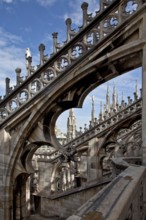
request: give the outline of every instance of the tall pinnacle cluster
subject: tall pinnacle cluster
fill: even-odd
[[[128,105],[132,103],[132,99],[128,96],[128,102],[127,104],[123,98],[123,94],[122,92],[122,96],[120,104],[118,100],[118,95],[116,87],[116,84],[114,83],[112,91],[112,96],[111,98],[110,93],[109,82],[107,85],[106,98],[106,102],[103,108],[103,102],[100,102],[100,110],[98,118],[95,117],[95,105],[94,96],[92,96],[92,104],[91,115],[91,119],[89,123],[89,128],[86,127],[86,123],[84,126],[84,132],[93,127],[97,124],[110,117],[116,113],[117,112],[123,109]],[[82,127],[80,127],[80,131],[77,131],[77,123],[73,108],[72,110],[71,108],[69,111],[69,116],[67,120],[67,133],[66,138],[67,136],[67,142],[75,138],[83,133],[82,131]],[[139,97],[138,96],[138,89],[137,80],[136,82],[134,94],[134,101],[137,101]]]
[[[106,105],[105,103],[104,108],[103,110],[103,105],[101,101],[100,106],[100,111],[98,119],[99,117],[99,121],[102,121],[106,115],[111,114],[113,112],[117,111],[118,109],[119,104],[118,101],[118,94],[116,90],[116,86],[114,82],[113,89],[112,98],[112,102],[111,104],[110,97],[111,99],[110,94],[109,82],[107,85],[106,100]],[[97,120],[94,116],[94,119],[92,116],[91,119],[91,125],[95,123]],[[92,113],[93,111],[92,115],[95,115],[94,109],[95,109],[93,105],[92,107]],[[94,100],[91,102],[94,103]],[[92,99],[94,98],[93,96]]]

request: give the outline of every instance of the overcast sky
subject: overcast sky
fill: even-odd
[[[48,54],[52,53],[52,32],[59,32],[58,41],[61,42],[66,40],[66,30],[65,19],[69,17],[72,18],[73,26],[71,27],[76,28],[82,25],[82,11],[80,6],[83,1],[81,0],[0,0],[0,95],[4,95],[5,91],[5,77],[9,77],[11,80],[11,86],[15,85],[15,70],[18,66],[22,68],[22,74],[25,75],[26,74],[25,67],[25,52],[26,48],[30,48],[31,53],[33,61],[33,65],[39,64],[39,55],[38,48],[40,43],[46,44],[46,49],[45,53]],[[75,112],[78,122],[78,126],[83,126],[83,123],[88,123],[90,119],[91,111],[91,98],[93,94],[95,96],[95,100],[96,116],[98,116],[99,110],[100,101],[105,102],[105,94],[107,85],[102,85],[97,89],[87,96],[86,100],[85,100],[83,109],[76,111]],[[133,96],[135,85],[135,80],[139,81],[138,82],[138,87],[141,88],[141,69],[135,70],[114,80],[117,86],[119,95],[119,101],[121,100],[122,90],[125,100],[129,95]],[[89,12],[94,12],[98,10],[99,6],[98,0],[86,0],[89,4]],[[62,125],[62,118],[58,122],[58,127],[63,130],[66,128]],[[112,95],[113,81],[110,82],[110,91]],[[64,119],[68,114],[64,113],[62,117]]]

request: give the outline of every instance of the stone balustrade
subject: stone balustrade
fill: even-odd
[[[102,121],[98,124],[95,123],[94,127],[90,128],[92,129],[87,130],[79,136],[71,141],[65,145],[64,144],[64,148],[69,148],[67,147],[71,146],[75,148],[81,144],[100,134],[101,133],[105,132],[108,128],[108,130],[110,129],[124,119],[125,120],[130,116],[131,116],[137,112],[138,111],[142,112],[141,111],[142,107],[142,101],[140,97],[138,100],[131,103],[132,104],[126,105],[117,112],[114,113],[111,117],[107,118],[106,119]]]
[[[66,19],[67,31],[67,39],[62,46],[57,42],[57,33],[53,33],[53,54],[48,58],[44,53],[45,47],[42,43],[39,47],[40,55],[40,63],[36,69],[32,66],[32,58],[28,50],[26,54],[26,59],[27,77],[21,77],[21,69],[19,68],[16,69],[16,78],[17,84],[14,88],[10,88],[10,81],[7,77],[6,82],[6,95],[3,99],[1,96],[0,107],[0,122],[3,123],[8,117],[21,108],[27,103],[39,94],[44,89],[52,83],[59,75],[68,70],[82,57],[86,56],[96,45],[104,40],[108,36],[113,33],[115,29],[128,19],[133,13],[141,8],[145,1],[141,0],[129,1],[125,0],[121,0],[109,1],[106,0],[101,3],[100,11],[96,13],[95,17],[92,16],[92,14],[88,14],[87,10],[88,4],[84,3],[82,4],[83,16],[83,25],[76,34],[71,28],[71,19]]]
[[[145,180],[146,171],[145,167],[139,166],[130,166],[125,170],[113,180],[107,186],[94,196],[91,198],[82,206],[71,216],[66,220],[87,220],[91,219],[112,220],[133,220],[133,219],[137,220],[141,220],[145,219],[144,205],[146,201],[145,194],[144,195],[145,190],[146,178]]]

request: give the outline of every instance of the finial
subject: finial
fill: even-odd
[[[5,78],[6,86],[6,95],[10,94],[9,93],[10,85],[10,78],[6,77],[8,78]]]
[[[20,77],[21,72],[21,68],[17,67],[15,70],[15,71],[18,77],[19,75]]]
[[[87,2],[83,2],[81,6],[81,7],[83,10],[87,10],[88,7],[88,3]]]
[[[21,75],[20,77],[21,72],[21,68],[17,67],[15,70],[16,74],[16,82],[17,86],[21,84],[19,83],[22,82]]]
[[[67,18],[66,21],[66,25],[69,26],[73,23],[72,22],[71,18]]]
[[[130,96],[127,97],[128,101],[128,104],[130,104]]]
[[[58,34],[59,33],[55,32],[53,34],[52,32],[53,40],[53,54],[57,52],[59,48],[60,49],[61,48],[60,44],[57,42],[57,38]]]
[[[39,46],[39,50],[40,52],[45,50],[45,45],[41,43]]]
[[[67,31],[67,42],[68,42],[73,38],[71,37],[75,36],[76,32],[73,30],[71,30],[71,28],[72,20],[69,18],[66,19]]]
[[[87,2],[83,2],[81,6],[81,7],[83,11],[83,29],[88,23],[89,22],[92,20],[92,13],[90,14],[87,13],[88,5],[88,3]]]
[[[31,57],[31,53],[29,48],[26,48],[25,56],[27,60],[28,57]]]
[[[57,47],[56,49],[57,43],[57,38],[58,34],[59,33],[55,32],[53,34],[52,32],[53,40],[53,54],[57,52]]]
[[[54,32],[52,33],[53,39],[56,38],[57,38],[58,34],[57,32]]]
[[[42,66],[44,63],[45,59],[43,58],[45,58],[44,53],[45,49],[45,45],[41,43],[39,46],[40,56],[40,65]]]

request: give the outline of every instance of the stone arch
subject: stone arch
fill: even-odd
[[[8,169],[6,180],[6,185],[10,185],[10,182],[13,182],[15,177],[17,176],[15,173],[15,168],[18,163],[21,168],[22,173],[25,169],[22,164],[19,160],[23,148],[26,144],[26,140],[27,140],[38,121],[43,120],[42,125],[43,130],[42,134],[44,134],[44,138],[46,142],[50,142],[56,148],[61,150],[63,148],[59,144],[55,137],[55,133],[54,129],[56,120],[59,114],[65,110],[74,107],[81,107],[86,96],[92,89],[106,81],[99,77],[100,75],[93,71],[90,75],[83,78],[77,79],[77,76],[73,81],[71,78],[70,82],[67,82],[64,87],[65,87],[61,94],[58,88],[54,97],[50,97],[48,93],[49,93],[49,88],[45,96],[41,99],[39,104],[35,104],[31,113],[28,119],[23,126],[23,129],[20,129],[18,136],[14,144],[14,150],[11,157]],[[106,137],[101,146],[101,148],[106,141]],[[105,136],[108,138],[111,133]],[[11,205],[8,201],[10,207]],[[12,191],[10,194],[12,195]],[[6,214],[7,216],[7,211]]]
[[[13,207],[12,200],[13,202],[13,187],[15,184],[16,179],[17,181],[17,176],[22,175],[24,172],[26,175],[30,175],[30,173],[28,171],[28,167],[25,167],[20,158],[25,151],[23,153],[23,149],[27,146],[27,142],[28,138],[29,137],[34,126],[34,124],[36,124],[39,119],[41,114],[42,114],[44,109],[42,108],[41,110],[39,112],[37,108],[35,111],[32,112],[32,113],[21,129],[20,128],[16,139],[14,143],[13,144],[14,147],[10,158],[8,167],[6,173],[5,185],[8,186],[9,186],[9,192],[6,193],[7,195],[6,199],[7,207],[5,210],[5,217],[6,219],[10,219],[13,214],[9,211],[13,209],[14,208],[10,208]],[[31,149],[28,155],[26,155],[27,157],[27,161],[30,161],[30,159],[33,153],[36,149]],[[37,149],[40,145],[40,142],[36,147]],[[30,163],[28,166],[29,166],[30,169]]]

